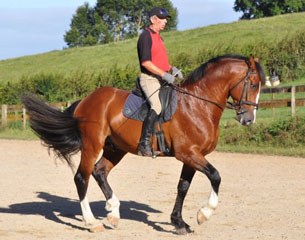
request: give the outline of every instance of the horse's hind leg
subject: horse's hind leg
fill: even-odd
[[[111,170],[115,165],[119,163],[121,159],[125,156],[126,152],[107,146],[105,146],[102,158],[96,163],[94,170],[93,175],[105,196],[106,200],[106,210],[110,212],[107,214],[107,218],[111,225],[116,228],[118,225],[120,218],[120,211],[119,213],[120,201],[113,192],[107,180],[108,175]]]
[[[178,191],[176,200],[174,208],[171,215],[171,221],[174,226],[175,226],[177,233],[177,234],[182,235],[192,232],[189,225],[185,223],[183,219],[182,218],[182,211],[183,203],[195,173],[194,169],[184,164],[183,167],[178,185],[177,189]]]
[[[89,143],[87,141],[83,143],[81,154],[81,161],[77,171],[75,175],[74,179],[79,197],[84,222],[86,226],[91,226],[95,224],[96,220],[91,210],[87,196],[87,191],[90,177],[94,169],[94,164],[98,158],[99,154],[102,149],[103,145],[101,142]]]

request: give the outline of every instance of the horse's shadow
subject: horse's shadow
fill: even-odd
[[[0,213],[14,214],[29,215],[40,215],[45,217],[46,219],[69,226],[78,229],[83,230],[87,230],[87,228],[79,226],[70,222],[60,219],[59,216],[67,218],[74,219],[78,221],[82,221],[82,219],[78,217],[81,213],[79,202],[75,200],[58,196],[43,192],[38,192],[37,197],[46,201],[29,202],[13,204],[6,208],[0,208]],[[159,225],[166,225],[170,223],[160,222],[155,222],[148,219],[148,213],[161,213],[161,211],[155,209],[146,204],[141,203],[133,201],[121,201],[120,213],[122,219],[127,219],[142,222],[146,224],[154,229],[158,231],[167,232],[172,232],[166,230]],[[107,211],[102,207],[105,206],[105,201],[99,201],[97,202],[91,202],[90,205],[95,217],[99,218],[103,218],[107,215]]]

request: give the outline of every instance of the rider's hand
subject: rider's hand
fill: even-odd
[[[172,69],[172,75],[178,78],[179,79],[183,79],[184,78],[182,73],[181,70],[182,69],[179,69],[173,66]]]
[[[165,72],[162,78],[162,79],[171,84],[175,81],[175,77],[172,75],[166,72]]]

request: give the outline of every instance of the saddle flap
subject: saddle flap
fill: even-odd
[[[140,94],[142,90],[140,91],[136,89],[128,96],[123,108],[123,113],[126,118],[134,119],[135,120],[144,121],[145,118],[150,108],[149,104],[146,99],[144,94]],[[166,84],[165,86],[162,86],[159,92],[159,96],[162,106],[162,110],[159,116],[159,122],[165,122],[170,120],[175,112],[177,107],[177,94],[175,90]]]

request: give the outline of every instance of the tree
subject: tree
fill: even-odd
[[[171,30],[176,29],[177,23],[177,10],[169,0],[97,0],[96,6],[92,8],[86,3],[78,8],[75,15],[74,14],[70,25],[71,29],[67,31],[64,37],[65,41],[69,47],[93,45],[106,43],[110,41],[117,41],[137,36],[144,25],[148,24],[148,13],[151,8],[155,6],[161,6],[168,10],[172,18],[168,22],[166,30]]]
[[[172,16],[167,27],[167,30],[172,29],[176,29],[177,23],[177,9],[173,7],[172,1],[164,0],[159,0],[155,1],[147,0],[98,0],[95,8],[99,15],[107,25],[110,32],[112,36],[114,41],[136,36],[139,32],[142,27],[148,22],[148,12],[152,7],[157,6],[161,6],[167,9]]]
[[[101,43],[106,43],[110,41],[110,36],[107,25],[106,25],[95,11],[94,8],[89,7],[89,3],[85,3],[85,4],[77,9],[76,13],[73,17],[70,25],[71,29],[64,34],[64,39],[69,47],[82,46],[86,46],[95,45]]]
[[[240,19],[249,19],[265,17],[283,14],[288,13],[301,12],[305,11],[305,1],[303,0],[236,0],[233,9],[237,12],[244,12]]]

